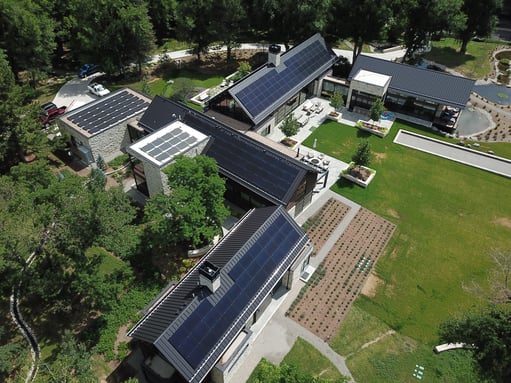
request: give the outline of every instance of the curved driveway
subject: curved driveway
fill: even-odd
[[[68,111],[88,103],[97,99],[97,98],[89,93],[87,87],[88,84],[101,74],[97,74],[83,79],[77,77],[72,79],[62,86],[57,93],[53,101],[58,107],[62,106],[66,106]]]
[[[400,130],[396,136],[394,142],[402,145],[458,162],[511,178],[511,160],[464,147],[459,146],[404,130]]]

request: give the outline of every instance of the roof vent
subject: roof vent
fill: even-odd
[[[273,44],[269,46],[268,53],[268,63],[273,66],[278,67],[280,64],[281,48],[278,44]]]
[[[216,266],[212,263],[208,261],[206,261],[199,266],[199,285],[207,287],[213,294],[220,286],[220,268]]]

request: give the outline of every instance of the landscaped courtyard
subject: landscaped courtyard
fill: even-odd
[[[423,129],[397,122],[388,136],[383,139],[366,134],[352,127],[329,121],[314,131],[303,144],[310,147],[317,139],[317,150],[347,162],[359,141],[367,139],[371,145],[373,156],[371,166],[379,172],[369,188],[363,189],[341,179],[332,189],[397,225],[396,230],[383,257],[378,262],[371,280],[374,288],[359,297],[331,344],[339,354],[348,356],[347,362],[356,380],[361,382],[384,381],[410,381],[416,363],[424,365],[428,381],[435,382],[451,381],[456,382],[477,381],[465,351],[434,355],[432,349],[438,340],[437,329],[441,322],[486,303],[479,298],[465,291],[461,285],[474,281],[486,286],[488,273],[492,266],[488,254],[492,248],[511,248],[511,205],[502,203],[502,198],[509,195],[509,179],[394,144],[392,140],[399,129],[406,129],[424,134]],[[511,148],[504,143],[485,144],[488,148],[497,147],[501,155],[510,158]],[[366,321],[355,320],[354,315],[365,317]],[[353,341],[361,347],[349,350]],[[354,322],[358,326],[356,331],[347,324]],[[377,323],[375,332],[368,323]]]

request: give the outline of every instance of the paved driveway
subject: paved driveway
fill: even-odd
[[[431,138],[417,134],[404,130],[400,130],[396,136],[393,142],[406,146],[425,152],[481,169],[511,178],[511,160],[464,147],[459,146]]]
[[[53,101],[58,106],[68,106],[68,111],[93,101],[97,99],[97,97],[92,95],[88,92],[87,85],[97,77],[103,74],[98,73],[83,79],[76,77],[69,81],[59,89]]]

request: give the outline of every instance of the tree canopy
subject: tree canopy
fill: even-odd
[[[294,136],[298,133],[300,129],[300,125],[297,120],[292,113],[291,113],[286,116],[286,117],[280,126],[280,130],[283,132],[286,137]]]
[[[366,166],[368,166],[370,162],[370,158],[371,152],[369,143],[367,140],[363,140],[358,146],[356,150],[356,151],[352,157],[352,161],[357,165]]]
[[[511,312],[508,307],[502,306],[492,306],[483,311],[468,313],[458,319],[451,319],[441,325],[440,330],[440,339],[442,342],[455,343],[464,343],[470,346],[475,360],[478,364],[481,376],[494,379],[497,383],[502,383],[511,381]]]
[[[149,199],[145,208],[145,213],[150,242],[159,249],[164,250],[170,245],[184,242],[194,246],[202,245],[212,240],[214,236],[221,233],[221,225],[228,213],[223,203],[223,197],[225,190],[224,180],[219,176],[216,162],[210,157],[199,155],[194,157],[177,156],[175,161],[164,170],[168,180],[169,195],[159,194]]]
[[[286,364],[278,365],[274,365],[265,359],[262,359],[252,375],[250,381],[253,383],[279,383],[283,382],[288,383],[346,383],[350,381],[348,377],[344,377],[334,380],[329,379],[318,376],[313,376],[299,371],[294,367]]]

